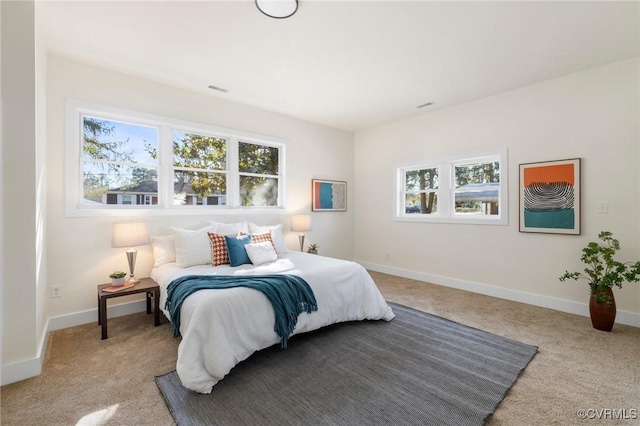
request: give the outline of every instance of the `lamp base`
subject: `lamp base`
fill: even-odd
[[[302,253],[304,244],[305,236],[305,235],[301,233],[300,235],[299,233],[300,250]]]
[[[130,275],[129,282],[134,284],[138,282],[140,281],[136,279],[134,275],[135,264],[137,255],[137,251],[133,248],[130,248],[126,253],[130,271]]]

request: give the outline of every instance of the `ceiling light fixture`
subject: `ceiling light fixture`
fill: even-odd
[[[226,89],[211,85],[209,85],[208,88],[214,90],[219,91],[225,93],[229,92],[228,91],[228,89]]]
[[[287,18],[295,14],[298,8],[298,0],[255,0],[255,4],[260,11],[267,16],[278,19],[282,19]]]
[[[433,105],[436,103],[434,102],[428,102],[426,103],[415,107],[417,108],[421,108]]]

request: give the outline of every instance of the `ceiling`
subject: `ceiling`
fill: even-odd
[[[520,2],[342,1],[300,0],[298,12],[289,19],[272,19],[259,12],[252,1],[107,1],[64,1],[37,1],[37,24],[51,53],[232,101],[351,131],[355,131],[418,114],[425,113],[582,70],[640,55],[640,2]],[[229,90],[226,94],[207,88],[210,84]],[[433,106],[416,109],[426,102],[436,102]]]

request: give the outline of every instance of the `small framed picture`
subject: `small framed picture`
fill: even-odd
[[[312,179],[312,211],[347,211],[347,183],[342,181]]]
[[[572,159],[533,163],[520,164],[519,190],[520,196],[520,232],[552,233],[580,235],[580,196],[581,192],[580,175],[580,158]]]

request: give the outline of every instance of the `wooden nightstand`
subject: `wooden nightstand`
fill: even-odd
[[[97,286],[98,300],[98,325],[102,325],[102,339],[107,339],[107,300],[112,298],[145,292],[146,296],[147,315],[152,312],[151,303],[152,298],[154,303],[153,309],[154,315],[154,322],[155,326],[160,325],[160,311],[159,306],[160,290],[158,284],[153,280],[149,278],[143,278],[133,287],[115,292],[106,292],[102,291],[103,288],[111,286],[111,284],[102,284]]]

